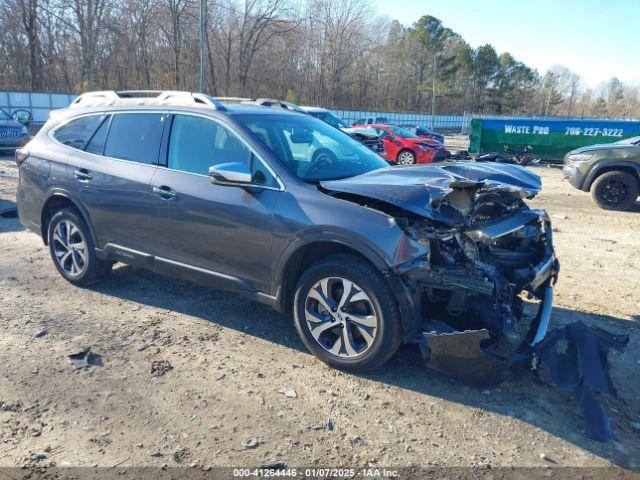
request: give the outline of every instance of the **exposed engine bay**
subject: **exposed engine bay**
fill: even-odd
[[[419,338],[431,367],[473,383],[491,383],[504,379],[504,364],[519,356],[523,349],[540,342],[545,336],[551,311],[553,285],[556,281],[559,265],[554,253],[550,220],[544,211],[529,209],[524,200],[536,195],[541,187],[539,177],[524,168],[508,165],[465,163],[448,163],[423,167],[391,168],[349,179],[322,183],[334,195],[389,214],[411,239],[423,245],[426,253],[398,266],[395,270],[412,291],[420,312]],[[524,315],[525,303],[537,302],[538,314],[531,320]]]

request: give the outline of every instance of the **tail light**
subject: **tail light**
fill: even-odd
[[[23,148],[17,148],[15,152],[15,159],[18,166],[19,168],[21,165],[30,155],[29,151]]]

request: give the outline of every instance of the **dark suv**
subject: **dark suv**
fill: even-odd
[[[634,137],[608,144],[600,144],[583,147],[569,152],[565,155],[563,171],[565,176],[575,188],[591,193],[593,200],[600,208],[612,210],[627,210],[633,207],[640,193],[640,137]]]
[[[201,94],[178,92],[95,92],[80,96],[68,109],[57,111],[30,143],[15,154],[19,169],[18,205],[21,222],[42,237],[60,274],[74,285],[86,286],[105,278],[116,261],[148,268],[159,273],[241,293],[284,312],[293,312],[296,329],[309,350],[334,367],[358,370],[373,368],[388,359],[403,341],[429,346],[426,334],[481,332],[484,350],[537,343],[545,334],[551,309],[551,286],[557,271],[548,216],[542,211],[529,209],[523,201],[540,191],[539,177],[519,166],[470,163],[442,164],[437,166],[389,167],[383,159],[344,133],[311,116],[289,111],[282,106],[230,105]],[[522,291],[541,300],[537,317],[532,320],[523,315]],[[320,143],[327,155],[313,155]]]

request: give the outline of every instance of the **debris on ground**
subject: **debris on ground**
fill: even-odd
[[[277,391],[280,393],[284,395],[289,398],[297,398],[297,394],[295,390],[292,388],[288,387],[284,387]]]
[[[244,443],[244,447],[250,449],[256,448],[259,444],[259,441],[255,438],[247,438]]]
[[[85,368],[92,366],[102,366],[102,359],[100,355],[91,352],[91,347],[86,347],[79,351],[79,352],[68,355],[68,358],[71,364],[77,369]]]
[[[42,330],[38,330],[33,336],[33,339],[41,338],[42,337],[46,335],[47,335],[48,331],[47,329],[40,329]]]
[[[277,460],[273,460],[262,464],[261,468],[272,470],[282,470],[286,469],[286,465],[284,462]]]
[[[629,335],[616,335],[599,328],[587,326],[580,322],[576,322],[550,332],[540,345],[535,347],[535,354],[541,363],[538,370],[548,377],[548,381],[562,390],[573,392],[583,411],[586,432],[590,437],[603,442],[609,441],[613,436],[611,421],[597,400],[597,394],[604,394],[616,399],[617,393],[609,374],[608,353],[611,348],[622,350],[629,340]]]
[[[184,448],[183,448],[173,453],[173,458],[174,462],[180,464],[184,462],[190,457],[190,453],[188,449]]]
[[[165,360],[160,360],[158,361],[153,361],[151,368],[151,375],[155,377],[163,376],[164,375],[174,368],[169,361]]]
[[[326,425],[325,425],[327,430],[331,430],[330,431],[334,429],[334,424],[331,418],[330,417],[327,421]]]

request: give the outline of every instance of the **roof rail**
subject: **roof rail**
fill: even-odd
[[[253,103],[257,105],[269,107],[274,108],[280,108],[295,111],[301,113],[308,113],[301,108],[299,106],[287,101],[268,98],[257,98]]]
[[[212,97],[216,100],[223,102],[237,103],[248,102],[252,102],[255,100],[254,99],[246,97],[236,97],[230,96],[228,97]]]
[[[107,105],[116,105],[121,104],[125,105],[164,104],[196,104],[207,105],[219,110],[227,110],[218,100],[205,94],[180,91],[128,90],[130,91],[106,91],[88,92],[80,95],[72,102],[70,106],[77,107]]]

